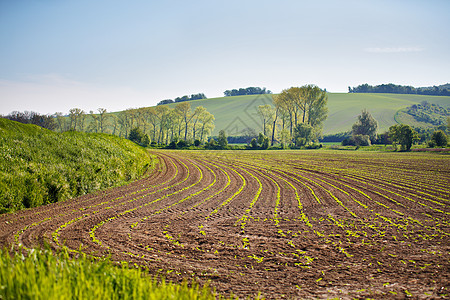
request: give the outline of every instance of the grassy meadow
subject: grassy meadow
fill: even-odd
[[[102,189],[123,184],[139,178],[143,175],[146,170],[152,167],[152,159],[145,150],[130,141],[114,136],[103,134],[92,134],[77,132],[56,133],[34,125],[26,125],[16,122],[0,118],[0,213],[9,212],[64,200]]]

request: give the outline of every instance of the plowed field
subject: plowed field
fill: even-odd
[[[126,186],[89,195],[68,201],[0,216],[0,245],[30,248],[47,244],[56,249],[66,246],[75,254],[81,251],[96,257],[110,255],[112,260],[148,269],[150,275],[160,274],[173,281],[193,278],[203,283],[209,282],[220,294],[255,297],[259,292],[267,298],[367,298],[433,298],[450,294],[450,156],[418,153],[381,153],[309,151],[229,151],[155,151],[160,166],[150,176]]]

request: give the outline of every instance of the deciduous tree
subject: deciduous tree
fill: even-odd
[[[352,125],[352,134],[353,136],[358,135],[368,135],[373,143],[376,139],[377,130],[378,126],[378,123],[366,109],[363,109],[361,113],[362,114],[358,116],[358,119],[356,123]]]
[[[401,145],[401,151],[408,151],[411,149],[412,145],[415,141],[419,139],[419,137],[417,133],[411,126],[403,124],[398,124],[391,126],[389,129],[389,136],[393,142],[394,147],[396,148],[396,145],[399,144]]]

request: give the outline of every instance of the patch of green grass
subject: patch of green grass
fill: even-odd
[[[27,125],[0,118],[0,213],[9,212],[64,200],[109,187],[121,185],[142,176],[146,170],[151,169],[155,161],[148,154],[144,149],[129,141],[112,135],[75,132],[56,133],[34,125]]]
[[[215,299],[215,295],[208,286],[200,287],[197,283],[190,284],[186,282],[182,284],[169,283],[162,280],[158,282],[155,278],[148,276],[142,271],[138,269],[131,269],[125,264],[117,266],[107,260],[94,261],[84,256],[72,260],[65,251],[57,254],[47,251],[32,250],[25,255],[17,253],[12,256],[6,251],[0,251],[0,299],[116,299]]]

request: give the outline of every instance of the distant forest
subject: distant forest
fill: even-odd
[[[171,99],[162,100],[156,105],[161,105],[165,104],[176,103],[187,101],[203,99],[207,99],[207,98],[204,93],[199,93],[197,94],[187,95],[180,97],[178,97],[173,100]]]
[[[225,97],[232,96],[250,95],[261,94],[271,94],[273,93],[269,90],[266,90],[266,88],[254,87],[249,87],[247,88],[243,88],[228,90],[227,89],[224,93]]]
[[[407,94],[429,95],[440,96],[450,96],[450,84],[448,83],[443,85],[430,87],[421,87],[417,88],[410,86],[405,86],[392,84],[392,83],[373,86],[366,83],[353,88],[349,87],[348,88],[349,93],[384,93]]]

